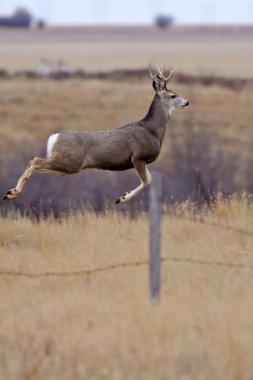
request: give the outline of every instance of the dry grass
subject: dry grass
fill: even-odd
[[[156,307],[150,306],[147,293],[148,285],[147,271],[148,249],[148,219],[144,213],[134,220],[112,211],[100,216],[87,212],[83,214],[79,213],[60,220],[42,220],[38,223],[15,215],[0,220],[0,289],[1,296],[0,329],[0,379],[136,379],[252,379],[253,333],[252,324],[253,306],[252,297],[253,235],[242,234],[239,230],[252,231],[253,220],[252,208],[245,197],[239,200],[233,198],[228,201],[219,198],[214,213],[206,216],[207,225],[189,220],[191,205],[186,203],[179,205],[172,215],[164,213],[162,251],[163,258],[161,303]],[[218,265],[204,265],[204,263],[242,264],[251,268],[229,267]],[[43,275],[36,277],[9,275],[13,272]],[[85,271],[115,266],[115,268],[89,274]],[[213,222],[228,225],[230,229],[215,226]],[[84,274],[68,275],[65,274],[82,270]],[[50,273],[66,273],[63,275],[50,275]],[[126,268],[120,264],[130,264]],[[144,263],[137,267],[136,262]],[[173,261],[177,257],[181,262]]]

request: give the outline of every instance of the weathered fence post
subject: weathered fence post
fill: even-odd
[[[161,256],[160,252],[161,248],[161,207],[162,185],[162,174],[159,172],[152,172],[152,180],[150,188],[149,207],[149,216],[150,220],[149,227],[149,281],[150,298],[151,302],[155,303],[159,303],[160,292],[161,270]]]

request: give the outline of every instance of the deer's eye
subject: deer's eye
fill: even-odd
[[[176,98],[176,95],[172,95],[171,98],[174,99]]]

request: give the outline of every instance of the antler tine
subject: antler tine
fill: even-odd
[[[150,75],[153,80],[155,76],[155,75],[152,74],[152,67],[151,63],[149,63]]]
[[[172,74],[175,70],[176,69],[172,69],[170,72],[169,76],[166,78],[164,76],[164,79],[166,80],[166,84],[168,82],[172,75]]]
[[[163,71],[162,71],[159,66],[158,64],[157,66],[158,72],[163,79],[164,79],[163,74],[164,69]]]

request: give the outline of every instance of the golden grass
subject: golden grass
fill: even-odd
[[[253,262],[253,213],[246,197],[239,199],[234,198],[227,201],[218,199],[214,212],[205,216],[206,224],[190,220],[192,206],[188,203],[179,205],[173,214],[166,212],[163,217],[162,244],[162,282],[161,303],[155,307],[150,305],[148,297],[148,236],[148,217],[144,213],[133,219],[113,211],[97,216],[91,212],[79,213],[57,220],[49,219],[38,222],[14,214],[0,221],[0,292],[1,296],[0,329],[0,379],[7,379],[132,379],[248,379],[252,378],[253,334],[252,270]],[[42,274],[37,277],[10,275],[14,272],[30,274]],[[241,264],[250,268],[229,267],[230,264]],[[99,268],[106,270],[93,273],[85,273]],[[229,230],[214,223],[230,226]],[[251,234],[244,234],[239,231],[244,230]],[[75,275],[70,272],[84,272]],[[114,265],[114,269],[105,269]],[[215,265],[204,265],[208,262]]]

